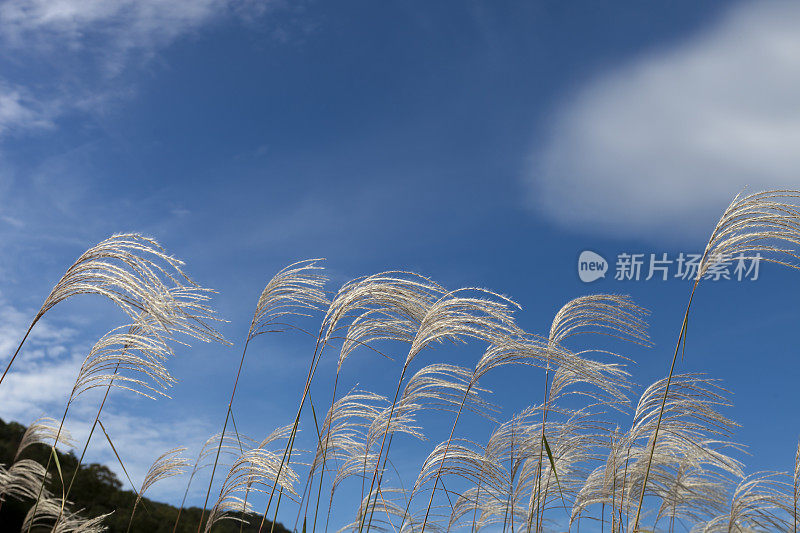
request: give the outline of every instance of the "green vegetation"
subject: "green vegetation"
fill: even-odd
[[[103,521],[109,532],[126,532],[136,496],[132,490],[123,490],[123,484],[107,466],[94,464],[82,465],[78,472],[70,497],[75,509],[82,509],[81,514],[90,517],[113,513]],[[139,532],[172,533],[178,513],[177,507],[145,498],[139,505],[142,510],[135,515],[131,531]],[[7,497],[0,508],[0,531],[20,531],[25,515],[33,504],[31,499],[19,500]],[[0,420],[0,464],[13,464],[17,448],[26,428],[17,422],[6,423]],[[196,533],[202,510],[197,507],[182,509],[180,522],[175,532]],[[51,449],[43,444],[35,444],[25,450],[20,459],[29,458],[45,464]],[[75,471],[77,458],[72,451],[66,454],[57,452],[65,479],[70,479]],[[239,533],[240,523],[232,521],[220,522],[215,531],[230,533]],[[261,515],[251,515],[242,529],[243,533],[258,531]],[[53,493],[59,490],[56,480],[51,480],[48,486]],[[276,524],[274,532],[289,533],[281,524]],[[51,528],[40,528],[33,531],[45,531]],[[264,526],[269,530],[271,522]]]

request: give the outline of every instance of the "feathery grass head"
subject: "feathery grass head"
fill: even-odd
[[[223,337],[206,322],[214,319],[214,312],[206,303],[213,291],[199,286],[182,271],[183,262],[167,254],[155,240],[136,234],[117,234],[97,244],[82,254],[56,284],[35,317],[34,322],[59,303],[77,294],[98,294],[111,300],[135,322],[142,315],[152,316],[152,323],[164,331],[179,332],[203,341],[214,340],[222,341]]]
[[[500,343],[509,337],[513,338],[524,334],[516,323],[513,312],[521,307],[508,298],[484,289],[472,288],[463,288],[445,295],[433,304],[425,315],[413,340],[405,363],[407,367],[423,349],[433,343],[448,341],[463,341],[467,339],[474,339],[486,342],[491,345]]]
[[[22,459],[15,462],[7,469],[2,465],[0,465],[0,500],[4,500],[7,495],[20,500],[25,499],[36,499],[43,481],[47,475],[45,468],[39,462],[29,459]]]
[[[164,453],[156,459],[149,469],[141,486],[139,492],[140,499],[150,487],[156,483],[171,477],[183,474],[189,466],[188,461],[180,455],[187,450],[184,446],[171,449]]]
[[[457,412],[462,407],[491,420],[491,412],[498,410],[482,398],[480,394],[487,394],[491,391],[476,386],[473,381],[473,371],[460,366],[440,363],[435,363],[426,366],[419,370],[409,379],[403,391],[399,405],[401,409],[404,405],[417,404],[425,408]]]
[[[291,264],[283,269],[270,280],[260,295],[248,335],[248,339],[270,331],[280,331],[289,326],[282,321],[288,316],[308,316],[311,311],[318,311],[330,303],[324,289],[327,277],[321,274],[323,267],[317,263],[322,259],[310,259]]]
[[[759,472],[742,478],[736,487],[732,496],[728,512],[713,518],[705,523],[700,523],[692,530],[708,533],[739,531],[789,531],[789,525],[783,512],[792,505],[786,501],[785,490],[787,484],[785,474],[773,472]]]
[[[74,446],[74,442],[70,433],[62,428],[59,432],[59,422],[53,418],[47,417],[41,417],[29,425],[23,434],[14,457],[15,462],[25,450],[25,449],[34,444],[43,444],[51,446],[57,437],[58,443],[70,447]]]
[[[23,522],[22,530],[25,531],[39,527],[50,528],[53,533],[101,533],[107,529],[102,523],[111,513],[88,519],[81,516],[80,511],[76,512],[69,511],[70,502],[64,502],[59,498],[44,498],[39,500],[38,505],[29,510]]]
[[[587,350],[574,352],[566,348],[563,343],[571,337],[587,334],[600,334],[647,347],[652,346],[647,329],[648,325],[645,318],[648,314],[647,310],[636,305],[628,295],[597,294],[577,298],[564,305],[554,317],[548,339],[548,368],[551,360],[557,368],[550,389],[550,399],[555,400],[571,387],[574,393],[586,395],[598,402],[613,402],[617,404],[627,405],[629,400],[627,395],[631,385],[628,379],[629,375],[619,364],[593,360],[588,357],[592,352],[625,359],[620,354],[606,350]],[[588,391],[585,386],[579,392],[574,386],[589,385]]]
[[[648,325],[645,319],[649,312],[645,309],[636,305],[629,295],[605,294],[594,294],[580,297],[572,300],[563,306],[554,317],[549,334],[549,341],[561,344],[566,339],[575,335],[591,333],[611,335],[628,341],[651,346],[648,330]]]
[[[282,455],[270,450],[265,447],[276,440],[288,437],[291,425],[280,428],[265,438],[259,446],[241,454],[231,467],[226,477],[217,500],[210,512],[205,525],[205,531],[209,532],[213,525],[224,519],[232,519],[231,513],[237,512],[246,513],[252,512],[252,508],[246,500],[246,495],[251,491],[267,493],[276,485],[292,498],[298,496],[294,486],[299,482],[299,477],[290,465],[282,464]]]
[[[413,273],[401,271],[389,271],[352,280],[341,287],[332,300],[322,324],[322,339],[324,345],[337,336],[345,337],[337,360],[339,370],[353,351],[360,346],[369,346],[378,340],[394,340],[411,343],[421,323],[434,303],[448,291],[428,278]]]
[[[173,352],[160,336],[153,334],[152,330],[143,329],[140,322],[133,325],[116,328],[105,335],[94,345],[82,363],[69,400],[73,401],[85,391],[98,387],[112,387],[128,390],[149,398],[153,398],[152,394],[166,396],[165,390],[174,384],[175,380],[165,367],[165,362]]]
[[[800,209],[796,204],[800,198],[800,191],[788,190],[768,190],[747,195],[738,194],[725,211],[715,227],[704,251],[696,277],[697,281],[707,274],[711,267],[721,261],[730,260],[740,255],[752,259],[760,256],[762,252],[766,254],[763,259],[795,268],[800,268],[796,262],[800,257],[792,248],[784,248],[785,244],[794,247],[800,245]]]

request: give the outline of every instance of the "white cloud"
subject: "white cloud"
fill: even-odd
[[[800,31],[800,4],[763,2],[737,6],[703,32],[684,41],[644,55],[588,84],[556,113],[547,143],[534,154],[532,173],[528,176],[532,203],[548,217],[568,227],[589,232],[603,232],[618,236],[693,237],[704,236],[735,194],[748,184],[751,190],[800,185]]]
[[[0,386],[0,419],[17,421],[26,425],[43,415],[60,419],[75,379],[90,345],[77,339],[77,333],[74,329],[41,321],[34,329],[14,365]],[[190,418],[172,419],[165,416],[154,417],[137,413],[136,404],[140,399],[127,391],[114,390],[104,409],[102,420],[134,483],[140,484],[154,459],[168,449],[185,445],[191,450],[183,455],[193,463],[199,448],[208,436],[216,431],[209,421]],[[27,329],[32,313],[26,313],[0,299],[0,364],[3,368]],[[71,406],[65,427],[77,442],[79,454],[88,436],[104,391],[99,389],[85,393]],[[93,436],[85,461],[106,464],[127,487],[126,477],[99,427]],[[185,489],[187,476],[168,480],[153,487],[147,495],[159,500],[179,503]],[[190,502],[195,503],[203,494],[201,481],[192,490]],[[157,401],[170,401],[163,398]]]
[[[16,361],[0,387],[0,404],[2,408],[0,415],[3,419],[20,421],[25,424],[46,413],[50,416],[57,417],[59,406],[62,412],[83,359],[79,352],[64,358],[37,357],[32,359],[26,350]]]
[[[0,135],[13,131],[19,128],[33,129],[48,128],[53,126],[52,118],[54,114],[52,107],[44,105],[28,94],[25,88],[7,86],[0,83]]]
[[[201,25],[231,6],[229,0],[82,0],[8,0],[0,5],[0,24],[3,28],[7,42],[20,46],[32,39],[35,44],[43,46],[52,45],[57,42],[75,47],[84,47],[91,37],[102,36],[110,41],[116,48],[146,48],[165,44]]]
[[[170,449],[184,446],[190,449],[180,454],[193,465],[200,447],[214,431],[207,420],[191,419],[157,419],[118,412],[113,409],[103,409],[102,421],[133,482],[138,490],[152,462],[160,455]],[[92,437],[91,444],[84,462],[99,462],[109,467],[124,484],[126,488],[130,486],[122,469],[102,430],[98,427]],[[187,475],[167,479],[153,486],[145,495],[150,498],[179,505],[189,479]],[[80,444],[79,454],[88,436],[95,415],[98,402],[94,402],[94,413],[85,407],[79,414],[71,419],[68,428],[73,436]],[[195,505],[205,494],[202,477],[200,473],[193,482],[187,505]],[[208,477],[205,481],[207,487]]]
[[[6,73],[15,72],[14,82],[0,77],[0,135],[52,127],[59,117],[72,111],[99,111],[107,102],[121,98],[131,92],[130,85],[121,79],[148,61],[162,48],[213,23],[233,18],[248,22],[272,9],[275,0],[0,0],[0,45],[5,52]]]

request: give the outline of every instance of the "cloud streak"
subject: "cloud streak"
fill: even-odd
[[[46,415],[60,419],[75,380],[90,344],[79,339],[74,329],[41,321],[34,330],[18,360],[0,387],[0,417],[7,421],[14,420],[27,425],[41,416]],[[103,413],[102,419],[135,484],[140,484],[152,461],[162,452],[178,446],[188,446],[194,454],[209,435],[215,431],[208,421],[195,418],[175,418],[137,414],[135,409],[121,409],[126,399],[135,402],[142,400],[126,391],[113,390]],[[86,393],[72,405],[65,426],[76,440],[79,454],[88,436],[104,391],[97,389]],[[0,364],[5,364],[27,328],[29,315],[0,299]],[[98,428],[93,436],[85,461],[106,464],[127,485],[125,475],[102,432]],[[154,486],[148,495],[157,499],[180,503],[187,478],[182,476]],[[201,499],[201,482],[191,494],[192,501]]]
[[[546,144],[534,153],[532,170],[526,178],[532,205],[551,220],[578,231],[607,233],[619,237],[648,237],[677,239],[699,235],[709,227],[736,193],[748,184],[751,189],[800,186],[800,106],[796,105],[800,88],[800,5],[764,2],[737,6],[701,34],[642,56],[593,81],[568,100],[555,114]]]
[[[228,20],[251,21],[270,11],[274,3],[270,0],[256,1],[234,0],[118,0],[112,1],[90,0],[0,0],[0,44],[7,53],[0,64],[6,73],[0,80],[0,135],[21,134],[54,127],[59,118],[73,111],[84,112],[101,109],[110,102],[123,98],[131,92],[130,85],[121,80],[149,62],[161,49],[210,25]],[[12,72],[14,76],[13,83],[7,79]]]

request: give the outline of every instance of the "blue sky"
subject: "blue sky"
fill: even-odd
[[[159,450],[182,443],[194,448],[221,424],[239,352],[259,291],[280,267],[302,258],[325,257],[333,288],[353,277],[389,269],[414,270],[451,287],[482,286],[511,296],[523,306],[518,319],[528,330],[545,333],[556,310],[570,299],[591,292],[625,292],[651,311],[654,350],[632,349],[634,379],[643,386],[666,373],[690,286],[684,281],[615,281],[612,275],[588,285],[577,279],[576,260],[581,250],[596,250],[612,263],[619,252],[658,253],[700,252],[716,219],[738,190],[800,185],[800,127],[799,8],[789,3],[671,2],[667,4],[556,2],[262,2],[243,0],[77,2],[0,1],[0,259],[0,348],[9,354],[52,285],[80,252],[114,232],[133,231],[151,235],[184,261],[195,280],[220,292],[215,301],[234,347],[201,346],[179,351],[171,369],[180,382],[171,401],[148,402],[117,395],[107,415],[124,453],[140,476]],[[708,372],[736,394],[730,415],[743,425],[736,438],[751,447],[750,469],[789,469],[800,429],[794,406],[798,373],[794,332],[800,308],[792,294],[798,276],[774,265],[764,265],[757,281],[705,283],[696,298],[682,370]],[[98,336],[123,321],[106,302],[86,297],[60,305],[40,326],[1,395],[0,416],[28,423],[40,414],[58,415],[80,357]],[[302,385],[309,347],[302,338],[260,338],[249,359],[237,414],[247,433],[259,438],[287,420]],[[540,376],[509,375],[487,385],[510,413],[540,399]],[[353,364],[348,380],[380,387],[384,367],[365,357]],[[153,496],[175,502],[181,485],[168,483],[153,488]],[[93,403],[89,400],[72,422],[77,437]],[[111,461],[110,452],[98,441],[89,459]]]

